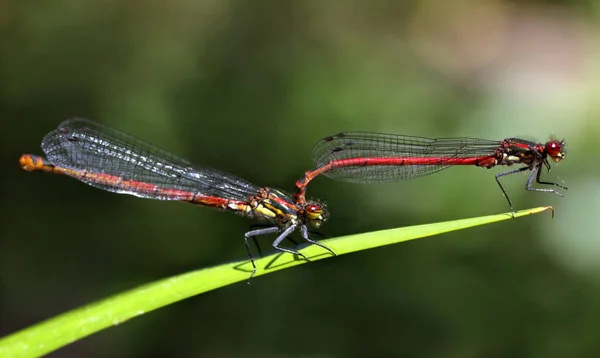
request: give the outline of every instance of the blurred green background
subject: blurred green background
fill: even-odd
[[[505,178],[507,188],[518,209],[553,204],[557,217],[545,214],[321,261],[256,279],[251,286],[241,283],[180,302],[89,337],[53,353],[51,357],[333,357],[595,357],[600,350],[600,255],[598,210],[600,203],[598,159],[600,67],[600,3],[596,1],[502,1],[498,0],[342,1],[87,1],[0,1],[0,159],[2,166],[0,233],[0,335],[5,335],[65,311],[160,278],[245,257],[242,237],[252,222],[232,214],[184,204],[146,200],[103,192],[66,177],[20,172],[17,161],[22,153],[42,154],[39,145],[43,135],[69,116],[87,117],[141,137],[193,161],[236,174],[255,183],[293,191],[295,181],[311,166],[310,150],[318,139],[341,131],[362,130],[440,137],[467,136],[500,139],[516,135],[545,142],[552,134],[568,142],[568,157],[546,177],[570,186],[566,197],[525,192],[526,174]],[[508,206],[493,178],[502,169],[455,168],[416,181],[375,185],[355,185],[318,177],[309,187],[309,197],[326,200],[332,214],[322,233],[333,236],[507,212]],[[271,238],[261,238],[262,247],[269,248]]]

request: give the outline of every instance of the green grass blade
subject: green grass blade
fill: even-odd
[[[110,326],[120,324],[130,319],[166,305],[221,287],[237,282],[247,280],[251,271],[250,262],[244,260],[195,271],[156,281],[60,315],[0,339],[0,357],[36,357],[50,352]],[[320,241],[340,255],[372,248],[435,235],[443,233],[496,222],[513,218],[509,213],[489,216],[373,232]],[[307,262],[289,254],[275,254],[256,260],[258,270],[255,277],[267,274]],[[299,250],[312,260],[316,260],[333,257],[321,248],[313,245]],[[542,207],[517,212],[515,218],[542,212],[549,209],[553,211],[552,207]]]

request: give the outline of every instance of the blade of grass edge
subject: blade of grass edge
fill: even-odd
[[[166,305],[237,282],[247,280],[251,266],[248,260],[243,260],[190,272],[159,280],[59,315],[0,339],[0,357],[36,357],[50,352],[110,326],[120,324],[130,319]],[[339,255],[439,234],[510,219],[511,215],[506,213],[495,215],[365,233],[319,241],[332,249]],[[258,270],[255,277],[307,262],[293,255],[276,253],[256,260]],[[314,245],[299,250],[313,261],[333,256]],[[534,214],[549,210],[553,211],[552,207],[540,207],[516,212],[515,218]]]

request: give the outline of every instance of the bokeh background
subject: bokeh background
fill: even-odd
[[[470,136],[497,139],[515,136],[544,141],[551,136],[568,141],[568,157],[546,176],[570,186],[566,197],[525,192],[526,174],[505,178],[507,188],[518,209],[553,204],[557,217],[544,214],[316,262],[258,278],[251,286],[241,283],[180,302],[81,340],[50,355],[54,357],[545,357],[596,357],[600,349],[600,201],[598,159],[600,71],[600,3],[596,1],[504,1],[500,0],[334,1],[60,1],[0,1],[0,167],[0,335],[5,335],[66,311],[153,280],[246,257],[242,237],[252,222],[232,214],[178,203],[152,201],[103,192],[68,178],[20,171],[16,160],[23,153],[41,154],[40,138],[64,119],[75,116],[91,118],[146,139],[199,164],[215,167],[257,183],[292,191],[296,180],[311,166],[310,149],[318,139],[341,131],[364,130],[439,137]],[[333,215],[321,231],[333,236],[507,212],[509,207],[493,179],[497,169],[455,168],[411,182],[359,186],[319,177],[310,185],[309,196],[326,200]]]

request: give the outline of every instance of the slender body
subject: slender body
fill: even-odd
[[[551,140],[542,144],[516,138],[509,138],[499,141],[486,140],[471,138],[453,138],[433,139],[421,137],[373,133],[349,132],[323,138],[314,146],[312,155],[316,166],[312,171],[306,172],[304,177],[296,182],[295,202],[299,205],[306,203],[305,197],[307,185],[317,176],[322,175],[347,182],[366,183],[406,180],[424,176],[456,165],[475,166],[489,169],[498,166],[522,165],[520,168],[496,174],[496,180],[509,204],[512,213],[516,210],[499,179],[504,176],[518,172],[531,171],[526,187],[528,191],[551,192],[560,196],[564,195],[553,189],[532,187],[532,182],[568,189],[560,184],[543,181],[541,177],[543,168],[550,170],[549,159],[558,162],[566,156],[566,148],[563,141]]]
[[[310,238],[308,227],[318,227],[326,220],[328,214],[323,203],[315,202],[296,204],[290,195],[276,189],[256,186],[234,175],[203,167],[195,166],[189,162],[151,144],[103,125],[87,120],[78,118],[65,121],[43,138],[41,146],[47,158],[28,154],[22,155],[20,159],[21,169],[28,171],[41,171],[70,176],[95,187],[112,192],[159,200],[174,200],[231,211],[249,217],[269,222],[271,226],[247,232],[243,237],[253,269],[251,276],[257,271],[248,240],[258,235],[279,233],[272,245],[278,250],[298,255],[306,259],[304,255],[296,251],[279,246],[281,242],[299,227],[303,238],[308,242],[320,246],[333,253],[330,249]]]

